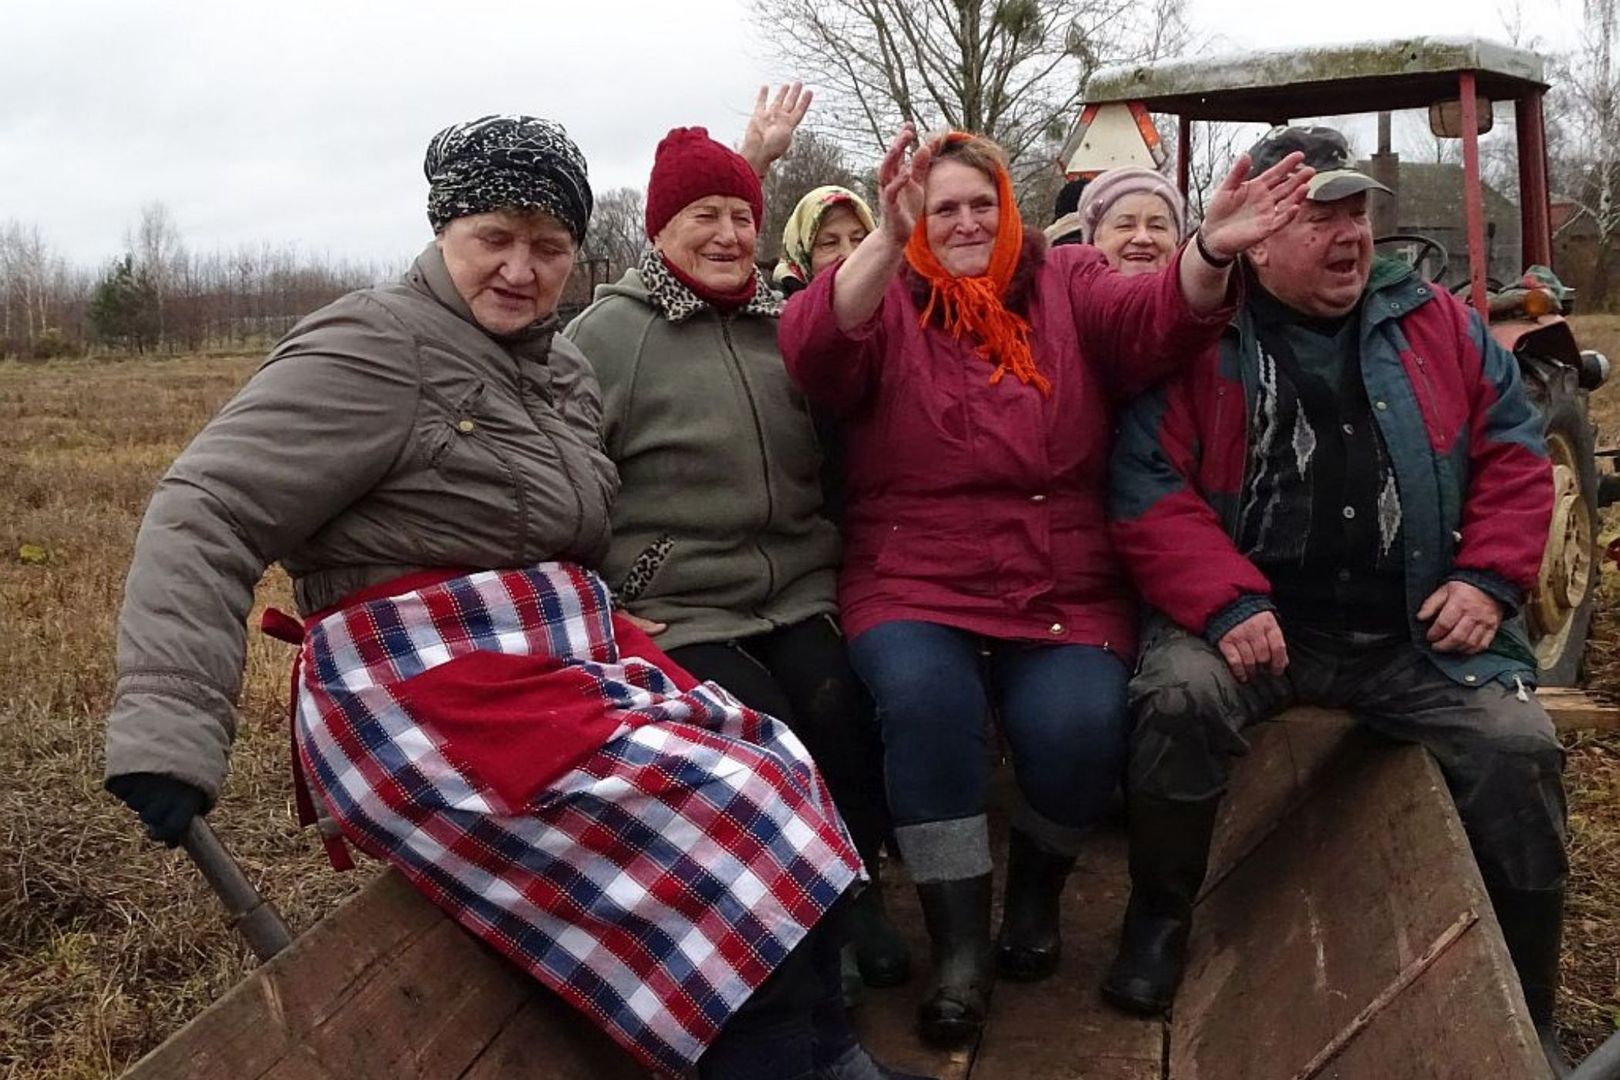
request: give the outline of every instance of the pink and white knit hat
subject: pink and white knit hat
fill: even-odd
[[[1080,217],[1084,243],[1094,243],[1097,227],[1112,206],[1125,196],[1142,193],[1157,195],[1167,204],[1176,225],[1178,242],[1187,234],[1185,203],[1180,193],[1171,181],[1156,171],[1138,167],[1123,167],[1105,171],[1090,182],[1083,191],[1076,212]]]

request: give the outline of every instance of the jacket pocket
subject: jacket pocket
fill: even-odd
[[[443,410],[427,419],[425,444],[428,464],[442,473],[454,473],[457,479],[465,479],[469,469],[487,473],[492,463],[498,470],[497,474],[515,486],[518,479],[511,462],[494,433],[498,420],[484,404],[485,386],[478,383],[452,398],[429,388],[426,395]],[[486,481],[495,477],[485,476]]]
[[[1465,399],[1459,386],[1449,396],[1441,382],[1440,374],[1433,369],[1433,365],[1423,356],[1413,353],[1406,365],[1406,370],[1424,422],[1429,443],[1432,448],[1441,453],[1450,451],[1455,440],[1462,435],[1466,409],[1460,406]]]
[[[996,595],[997,590],[997,566],[989,537],[952,530],[935,530],[904,524],[894,524],[884,538],[875,561],[875,570],[881,577],[927,584],[963,594],[982,596]]]
[[[421,531],[428,555],[459,566],[472,557],[482,566],[490,559],[519,560],[526,553],[531,522],[523,482],[527,451],[516,440],[510,423],[490,410],[480,385],[452,400],[437,392],[427,392],[415,435],[419,448],[409,482],[413,490],[413,505],[434,509]]]

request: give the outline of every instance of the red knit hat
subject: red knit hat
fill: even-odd
[[[756,227],[761,227],[763,218],[763,193],[760,180],[749,163],[739,154],[711,138],[704,127],[673,128],[658,144],[646,194],[646,231],[649,238],[655,237],[673,217],[694,201],[716,195],[733,196],[747,201],[753,210]]]

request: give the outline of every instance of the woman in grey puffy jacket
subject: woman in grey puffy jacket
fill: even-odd
[[[606,551],[617,472],[601,447],[599,386],[579,350],[556,334],[555,308],[593,204],[582,155],[558,125],[530,117],[490,116],[441,131],[426,154],[432,241],[400,284],[352,293],[306,318],[183,453],[160,483],[138,535],[119,628],[118,684],[107,736],[107,787],[140,815],[153,838],[174,844],[217,799],[226,769],[254,584],[273,561],[291,574],[303,624],[281,620],[301,646],[295,672],[294,746],[301,806],[331,817],[347,842],[389,863],[458,922],[589,1017],[651,1072],[711,1079],[880,1076],[837,1011],[815,1013],[823,985],[814,963],[817,924],[859,874],[859,859],[805,751],[776,720],[687,675],[612,608],[608,590],[591,569]],[[753,822],[746,837],[726,823]]]

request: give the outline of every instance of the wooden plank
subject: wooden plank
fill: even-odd
[[[303,1037],[322,1064],[336,1075],[389,1077],[399,1080],[437,1080],[458,1075],[473,1062],[515,1014],[528,996],[532,985],[527,977],[446,918],[413,942],[345,1000],[342,1007]]]
[[[1354,725],[1345,712],[1313,707],[1294,707],[1276,719],[1251,727],[1245,734],[1251,749],[1235,765],[1230,786],[1231,796],[1222,801],[1203,892],[1210,891],[1272,832],[1293,808],[1301,803],[1320,775],[1346,753],[1352,753],[1350,735]]]
[[[1620,707],[1605,699],[1575,688],[1547,687],[1537,689],[1536,697],[1550,715],[1557,730],[1561,732],[1581,730],[1610,731],[1620,730]]]
[[[1390,1080],[1478,1080],[1482,1078],[1551,1077],[1525,1013],[1517,981],[1489,908],[1479,913],[1481,921],[1402,994],[1394,1006],[1379,1014],[1366,1032],[1348,1046],[1315,1080],[1352,1080],[1372,1076]],[[1435,1043],[1436,1033],[1454,1032],[1451,1040],[1467,1040],[1468,1054],[1449,1058]],[[1519,1038],[1505,1037],[1498,1028],[1518,1029]]]
[[[1118,827],[1099,830],[1091,839],[1066,887],[1063,911],[1064,949],[1059,972],[1049,980],[1031,984],[999,982],[993,999],[991,1017],[973,1065],[972,1076],[986,1080],[1013,1076],[1025,1080],[1067,1080],[1078,1077],[1116,1080],[1160,1080],[1165,1028],[1163,1020],[1130,1017],[1104,1004],[1097,990],[1115,949],[1129,889],[1125,833]]]
[[[1481,917],[1449,950],[1323,1068],[1320,1077],[1488,1076],[1502,1080],[1542,1077],[1545,1066],[1454,808],[1432,761],[1418,747],[1390,745],[1357,731],[1339,749],[1298,806],[1201,901],[1197,910],[1187,975],[1175,1005],[1169,1058],[1171,1080],[1290,1080],[1466,911]],[[1445,1007],[1408,1008],[1433,993],[1446,995]]]
[[[259,968],[124,1074],[132,1080],[197,1080],[225,1076],[235,1080],[253,1080],[265,1074],[300,1043],[300,1037],[338,1009],[347,996],[400,950],[444,918],[394,874],[384,874],[299,938],[287,950]]]
[[[307,1048],[295,1047],[263,1076],[260,1080],[339,1080],[339,1077],[326,1069],[316,1060]]]
[[[647,1074],[601,1031],[557,997],[535,988],[521,1009],[469,1069],[459,1075],[458,1080],[614,1080],[638,1080]]]

